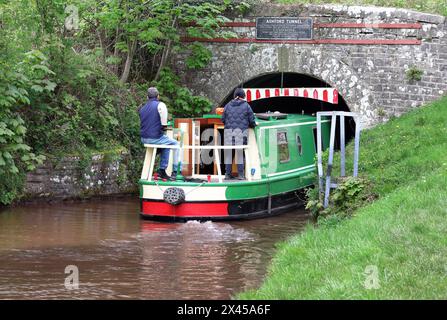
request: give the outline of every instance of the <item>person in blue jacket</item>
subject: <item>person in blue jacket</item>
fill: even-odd
[[[148,90],[148,101],[142,106],[138,110],[140,118],[141,129],[140,131],[142,144],[153,144],[178,146],[179,142],[171,138],[166,135],[168,114],[166,104],[160,101],[159,92],[155,87],[150,87]],[[159,169],[157,171],[158,175],[161,179],[174,180],[177,174],[178,156],[178,149],[173,149],[173,171],[170,178],[165,171],[168,166],[170,150],[169,148],[161,148],[161,153]]]
[[[234,99],[229,102],[225,107],[222,116],[222,121],[224,124],[224,145],[247,145],[248,141],[248,129],[256,126],[255,116],[249,104],[245,100],[245,93],[243,89],[237,88],[234,92]],[[232,150],[225,149],[224,153],[225,171],[225,179],[228,180],[234,179],[232,175],[231,176],[233,154]],[[238,172],[237,180],[245,180],[243,150],[239,148],[236,152],[236,160]]]

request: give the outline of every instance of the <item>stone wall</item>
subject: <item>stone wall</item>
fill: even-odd
[[[400,115],[414,108],[447,94],[447,30],[446,17],[400,9],[389,8],[331,5],[280,5],[263,3],[254,6],[248,14],[243,17],[228,16],[234,21],[252,22],[259,16],[279,16],[312,17],[315,23],[362,23],[371,24],[408,23],[419,23],[423,27],[419,29],[361,28],[314,28],[314,39],[376,39],[417,40],[421,44],[411,45],[394,44],[390,45],[377,44],[359,45],[346,44],[266,43],[204,43],[213,53],[212,61],[204,70],[188,70],[184,64],[185,57],[181,55],[175,57],[172,63],[182,77],[183,83],[195,93],[208,97],[218,106],[234,88],[253,78],[263,74],[283,71],[301,73],[317,77],[333,87],[337,88],[347,103],[351,111],[359,112],[366,125],[372,125],[387,117]],[[239,38],[255,38],[255,27],[235,27],[230,29],[237,33]],[[422,79],[418,81],[407,79],[407,71],[413,67],[423,71]]]
[[[127,167],[128,155],[125,151],[120,151],[115,153],[99,154],[94,155],[86,159],[76,156],[67,156],[60,159],[49,159],[42,165],[32,172],[27,174],[23,200],[50,199],[82,198],[100,195],[102,196],[107,195],[137,192],[134,182],[130,181],[127,175]]]

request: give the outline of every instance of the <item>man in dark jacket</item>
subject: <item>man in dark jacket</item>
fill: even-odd
[[[154,87],[150,87],[148,90],[148,100],[146,104],[139,108],[139,113],[141,125],[141,142],[144,144],[153,144],[179,146],[179,143],[175,140],[166,136],[168,112],[166,106],[163,102],[159,101],[159,91]],[[173,172],[170,178],[165,171],[168,165],[170,150],[169,148],[161,148],[160,164],[159,169],[156,171],[161,179],[175,180],[178,163],[178,148],[173,148]]]
[[[245,93],[243,89],[237,88],[234,93],[234,99],[229,102],[225,107],[222,117],[222,121],[224,124],[224,145],[247,145],[248,141],[248,128],[254,128],[256,125],[254,114],[249,104],[245,100]],[[232,150],[224,150],[225,168],[225,179],[228,180],[234,179],[231,174],[232,168],[232,162],[233,154]],[[243,150],[239,148],[236,152],[236,161],[238,169],[238,180],[245,180],[244,167]]]

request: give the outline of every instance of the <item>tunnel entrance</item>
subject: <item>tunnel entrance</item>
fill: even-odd
[[[255,113],[272,112],[278,111],[283,113],[315,115],[319,111],[351,111],[343,97],[339,94],[338,99],[338,104],[331,103],[313,99],[298,97],[276,97],[261,99],[248,102]],[[271,73],[258,76],[243,83],[237,87],[248,88],[332,88],[329,84],[315,77],[304,74],[288,72],[279,72],[275,73]],[[355,131],[355,124],[352,118],[346,116],[345,121],[345,129],[346,141],[350,140],[354,137]],[[234,97],[232,90],[223,101],[221,105],[224,106]],[[336,149],[339,149],[339,123],[337,123],[336,138]]]

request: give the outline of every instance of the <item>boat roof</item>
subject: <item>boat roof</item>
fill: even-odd
[[[311,115],[306,114],[284,113],[279,113],[271,112],[269,113],[255,113],[256,119],[259,123],[265,122],[278,121],[296,122],[315,121],[316,117]],[[218,114],[206,114],[201,117],[203,119],[218,119],[222,118],[222,116]],[[282,115],[286,115],[287,117],[283,119],[282,120]],[[280,115],[277,119],[276,115]],[[265,116],[270,115],[270,118]],[[194,118],[197,119],[201,119],[199,118]]]
[[[286,124],[306,122],[316,121],[316,117],[311,115],[297,114],[288,114],[276,113],[272,112],[272,113],[255,114],[257,122],[259,126],[266,126],[274,124]],[[209,119],[220,119],[221,115],[212,114],[208,114],[203,116],[202,118]],[[287,116],[284,119],[283,116],[285,115]],[[270,117],[266,116],[270,114]]]
[[[287,118],[281,119],[277,119],[273,117],[272,117],[268,119],[262,119],[257,117],[256,120],[258,124],[259,127],[275,125],[290,124],[297,123],[312,122],[316,121],[316,117],[314,116],[309,115],[291,114],[287,114]]]

